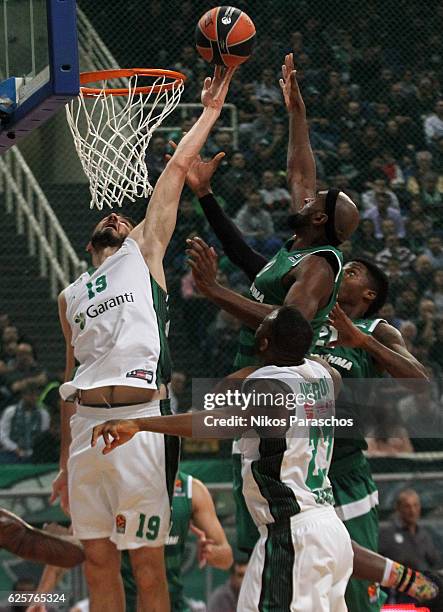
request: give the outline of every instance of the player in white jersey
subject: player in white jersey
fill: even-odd
[[[70,509],[75,536],[82,541],[86,555],[85,570],[92,612],[124,610],[124,595],[120,572],[120,550],[128,549],[138,590],[138,607],[145,611],[170,609],[164,566],[164,545],[169,530],[171,497],[178,459],[179,442],[157,434],[145,433],[112,458],[105,457],[90,447],[90,431],[94,425],[108,418],[138,417],[168,413],[166,385],[169,379],[169,356],[167,345],[168,308],[163,258],[175,227],[178,205],[186,174],[221,112],[233,71],[216,68],[214,78],[205,80],[201,98],[204,108],[200,118],[182,140],[156,184],[144,221],[135,227],[127,217],[112,212],[96,226],[88,246],[94,268],[83,275],[61,293],[59,300],[60,320],[66,340],[66,363],[65,382],[61,387],[62,403],[62,445],[59,474],[53,484],[53,499],[61,495],[63,508]],[[76,361],[80,366],[73,372]]]
[[[328,364],[304,358],[312,342],[312,328],[294,306],[283,306],[268,315],[256,332],[256,348],[263,366],[244,368],[230,377],[243,377],[242,392],[268,393],[267,406],[245,412],[246,420],[230,431],[233,437],[242,431],[240,443],[243,456],[243,491],[248,508],[260,532],[260,538],[254,549],[242,587],[238,607],[239,612],[255,612],[263,610],[278,612],[343,612],[347,609],[344,596],[348,580],[352,571],[352,550],[349,535],[334,511],[331,489],[327,476],[333,448],[334,399],[341,384],[340,374]],[[105,439],[101,443],[105,456],[140,431],[153,431],[191,437],[207,419],[207,412],[166,417],[113,421],[94,427],[92,446],[96,445],[100,436]],[[241,409],[211,411],[211,417],[242,414]],[[208,429],[199,431],[204,435],[217,435]],[[269,418],[273,419],[274,430],[269,428]],[[283,395],[284,402],[276,400]]]

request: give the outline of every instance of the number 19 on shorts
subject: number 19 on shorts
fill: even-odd
[[[160,517],[157,515],[152,515],[147,519],[146,515],[140,512],[139,521],[139,525],[135,536],[142,538],[144,537],[149,540],[155,540],[158,536],[160,525]]]

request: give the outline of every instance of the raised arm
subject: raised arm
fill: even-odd
[[[364,333],[356,327],[352,321],[337,303],[329,315],[330,323],[339,331],[338,343],[350,347],[362,348],[372,356],[380,370],[388,372],[393,378],[414,380],[419,379],[428,380],[424,366],[408,351],[400,332],[392,326],[384,322],[380,322],[375,329],[372,336]],[[416,388],[416,382],[411,384]]]
[[[53,492],[51,498],[51,502],[56,500],[60,495],[61,507],[69,515],[68,484],[67,462],[69,455],[69,448],[71,441],[70,418],[75,412],[75,407],[74,403],[61,400],[61,449],[60,453],[59,474],[53,482]],[[60,322],[65,339],[66,348],[65,367],[65,382],[71,380],[75,364],[74,352],[71,343],[72,332],[66,316],[66,301],[63,291],[58,298],[59,316]]]
[[[216,121],[219,118],[232,76],[235,69],[227,69],[224,73],[220,67],[216,67],[214,77],[205,79],[201,98],[204,109],[199,119],[179,143],[175,152],[157,182],[149,204],[144,222],[138,225],[131,233],[131,237],[137,241],[153,275],[162,286],[166,288],[162,262],[165,253],[175,228],[178,205],[187,172],[195,156],[199,153]]]
[[[264,318],[278,306],[257,302],[247,298],[221,285],[216,281],[217,267],[217,256],[214,249],[209,247],[202,239],[196,238],[189,241],[190,247],[188,253],[191,258],[189,262],[198,290],[211,301],[240,320],[246,325],[254,329],[258,327]],[[331,267],[325,259],[312,255],[299,264],[294,272],[294,280],[283,303],[296,306],[307,320],[311,321],[320,307],[325,306],[333,290],[333,273]]]
[[[186,176],[186,184],[198,198],[202,209],[210,225],[221,244],[225,253],[232,263],[241,269],[248,277],[252,281],[260,270],[266,265],[267,261],[263,256],[249,246],[238,227],[226,214],[218,203],[212,191],[211,179],[225,153],[221,152],[209,160],[204,162],[200,156],[196,156],[189,169]]]
[[[287,165],[287,178],[292,197],[292,213],[296,212],[303,207],[305,199],[316,197],[316,165],[309,138],[309,130],[306,115],[305,105],[297,82],[292,53],[285,56],[285,62],[282,68],[282,77],[280,83],[289,117],[289,135]]]

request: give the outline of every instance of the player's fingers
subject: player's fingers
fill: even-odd
[[[221,79],[222,75],[222,67],[218,65],[215,67],[214,74],[214,79],[217,80]]]
[[[212,160],[213,163],[215,167],[219,167],[218,166],[221,161],[225,156],[225,153],[223,152],[219,152]]]
[[[201,538],[205,538],[206,536],[205,532],[191,523],[190,525],[190,529],[192,533],[194,533],[197,537]]]
[[[203,241],[203,245],[198,239],[197,241],[197,237],[193,237],[195,238],[187,239],[187,243],[190,248],[198,253],[203,253],[204,249],[204,245],[205,243]]]
[[[172,140],[168,140],[168,144],[175,150],[176,149],[178,145]]]
[[[217,252],[216,252],[214,247],[210,247],[209,252],[212,259],[215,264],[218,260],[218,257]]]
[[[193,240],[200,246],[204,249],[208,249],[209,248],[207,243],[201,238],[199,236],[195,236]]]
[[[212,78],[210,77],[206,77],[204,81],[204,89],[206,90],[210,89],[212,82]]]
[[[98,425],[93,428],[91,440],[91,445],[92,447],[96,446],[97,441],[101,434],[103,427],[102,425]]]

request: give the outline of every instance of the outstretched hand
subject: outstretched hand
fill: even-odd
[[[330,344],[332,347],[339,346],[345,346],[351,348],[357,348],[361,347],[367,337],[352,321],[337,303],[329,314],[329,322],[338,332],[338,340]]]
[[[202,105],[208,108],[213,108],[220,111],[223,106],[229,87],[230,82],[237,67],[231,68],[224,68],[216,65],[213,78],[209,77],[205,79],[201,96]]]
[[[126,420],[110,420],[94,427],[91,440],[91,446],[95,447],[100,437],[103,437],[105,444],[102,453],[107,454],[119,446],[129,441],[139,430],[136,422],[132,419]]]
[[[188,262],[192,270],[193,277],[198,290],[203,295],[208,296],[217,285],[216,279],[218,268],[218,258],[214,248],[209,246],[200,237],[195,237],[187,240],[187,248],[186,252],[189,258]]]
[[[197,155],[192,162],[185,179],[188,186],[198,197],[202,197],[202,196],[212,192],[211,185],[211,181],[212,177],[219,165],[221,161],[225,156],[225,152],[218,152],[211,160],[203,161],[200,155]],[[168,142],[174,150],[177,148],[177,144],[172,140]],[[168,154],[167,159],[171,158]]]
[[[293,54],[291,53],[285,56],[285,62],[282,66],[282,77],[279,81],[282,91],[286,107],[289,112],[300,111],[305,112],[305,106],[298,84],[296,76],[296,71],[294,64]]]

